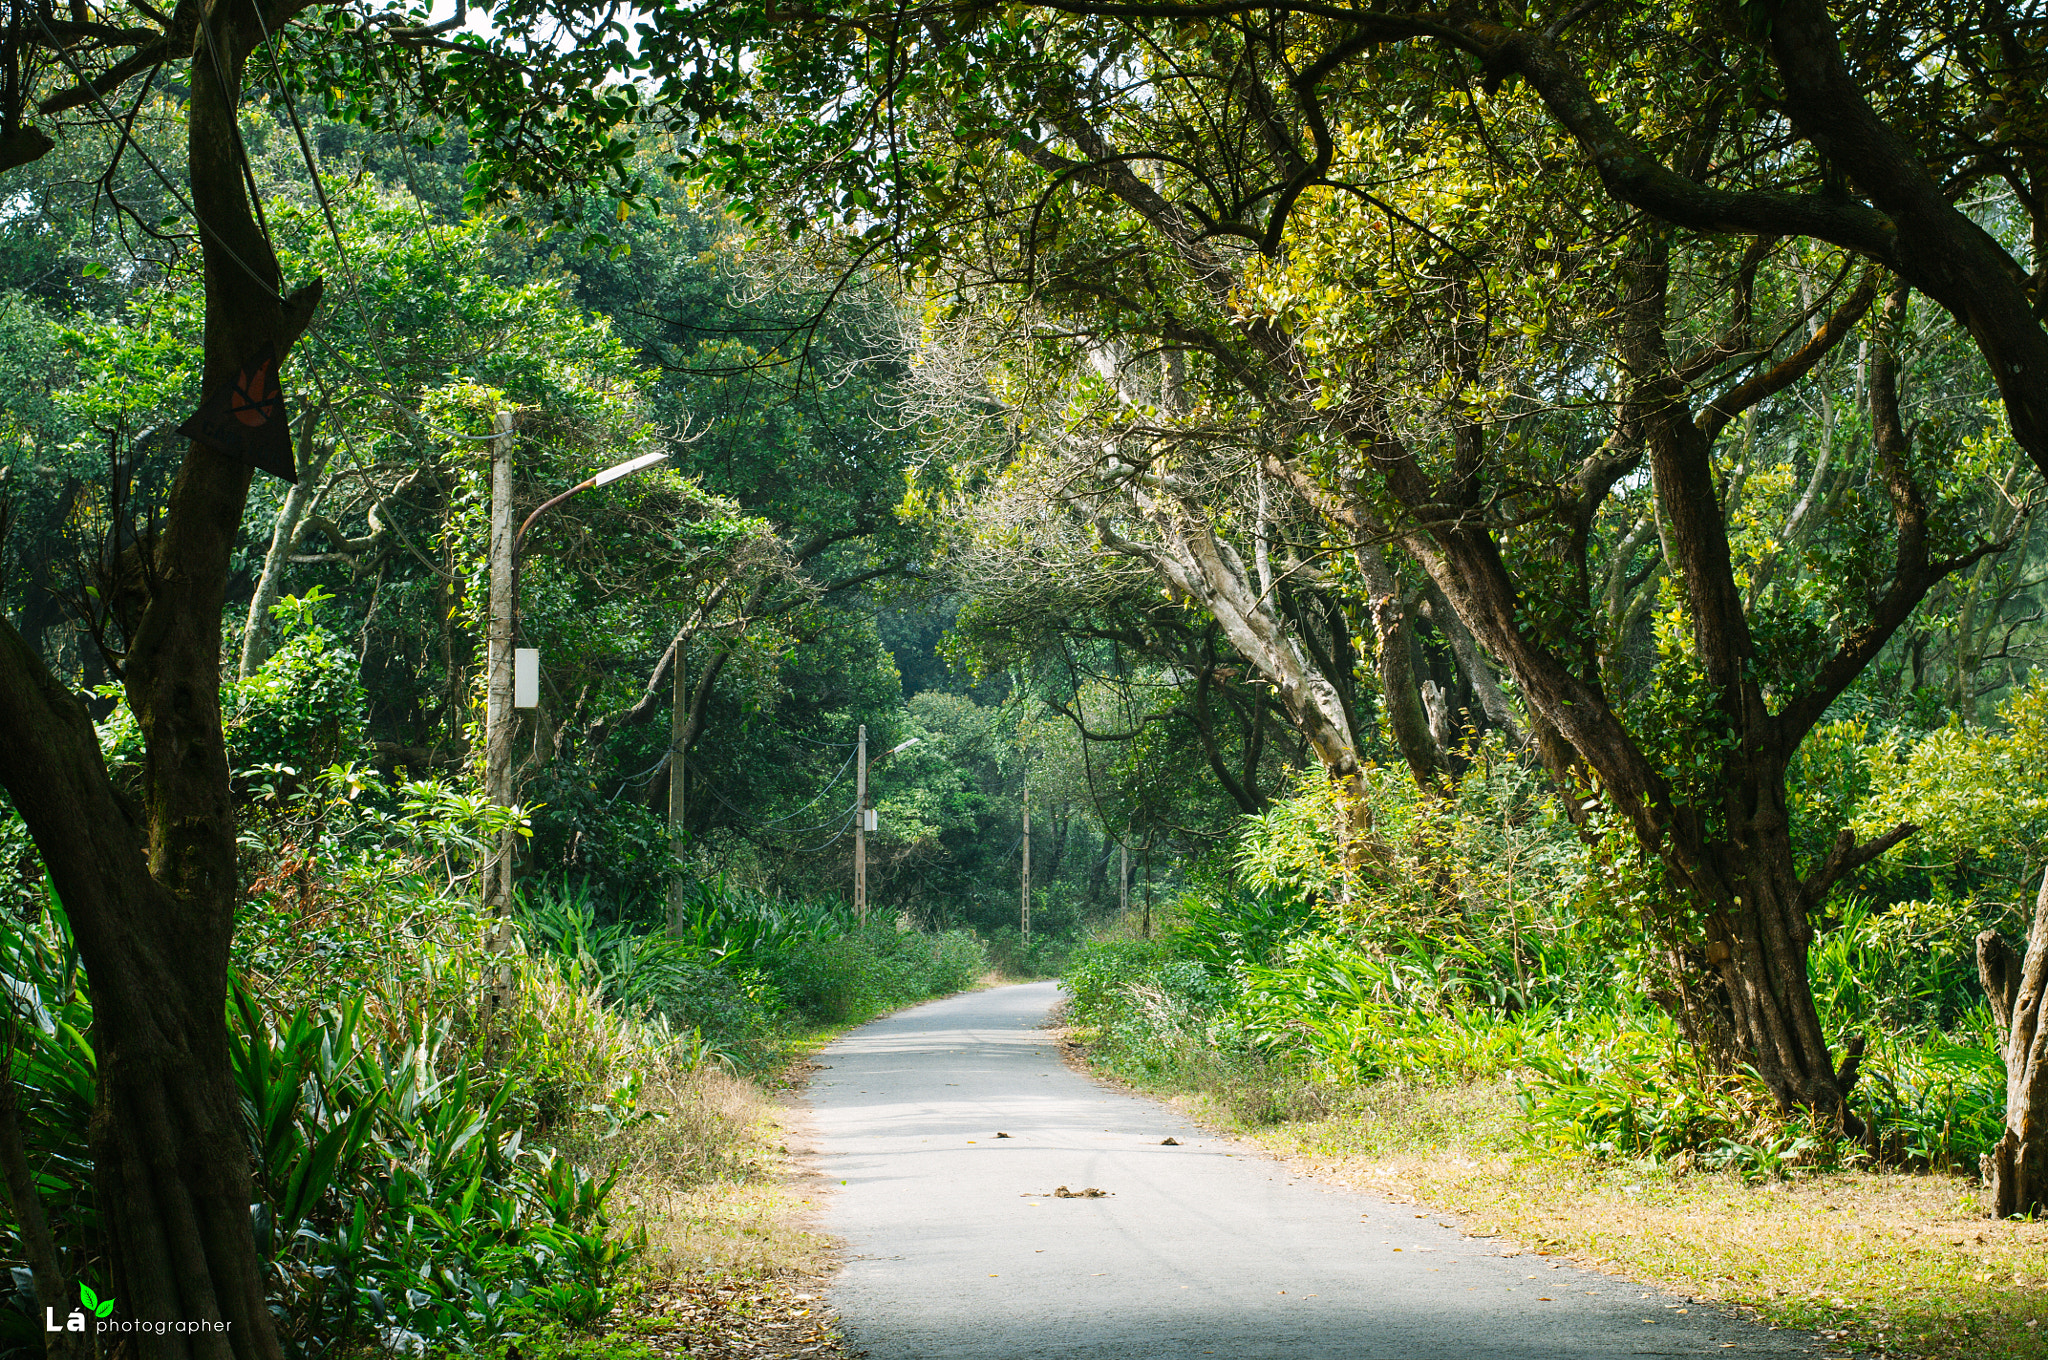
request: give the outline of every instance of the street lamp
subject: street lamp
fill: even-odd
[[[668,452],[649,453],[606,468],[544,502],[513,533],[513,423],[510,411],[500,411],[494,420],[491,456],[489,623],[487,637],[487,673],[485,793],[492,806],[512,806],[512,742],[515,726],[514,708],[538,705],[538,653],[518,658],[531,667],[532,682],[515,687],[516,565],[526,534],[541,514],[585,490],[604,485],[667,459]],[[484,876],[485,905],[497,921],[493,946],[502,952],[509,948],[514,833],[503,832],[494,858],[487,864]]]
[[[865,836],[868,831],[877,829],[876,814],[867,806],[867,776],[869,765],[866,752],[867,730],[864,724],[858,729],[857,748],[857,772],[854,862],[855,874],[854,902],[857,918],[864,925],[867,913]],[[873,762],[878,765],[889,757],[920,742],[921,738],[912,737],[883,753]]]
[[[537,507],[522,524],[513,542],[513,554],[515,559],[523,549],[524,540],[527,532],[542,514],[583,491],[603,486],[668,459],[671,455],[666,450],[643,455],[607,468],[564,491]]]

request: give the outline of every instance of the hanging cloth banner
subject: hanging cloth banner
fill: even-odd
[[[259,469],[292,483],[297,481],[294,453],[280,385],[274,344],[267,343],[243,367],[236,377],[223,383],[205,398],[197,412],[177,428],[178,432],[252,464]]]

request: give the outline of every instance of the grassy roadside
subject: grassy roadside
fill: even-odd
[[[804,1110],[792,1096],[808,1069],[807,1054],[829,1035],[804,1043],[786,1066],[772,1076],[750,1079],[711,1065],[665,1073],[643,1091],[642,1108],[659,1114],[608,1140],[565,1149],[588,1166],[620,1168],[613,1200],[616,1227],[625,1235],[644,1234],[646,1245],[610,1314],[581,1329],[557,1329],[529,1337],[504,1352],[503,1360],[664,1360],[670,1357],[814,1357],[835,1360],[845,1356],[833,1320],[822,1304],[824,1278],[832,1264],[832,1242],[814,1229]]]
[[[624,1232],[645,1232],[648,1249],[635,1265],[636,1277],[612,1315],[590,1328],[532,1337],[520,1344],[515,1360],[661,1360],[681,1356],[758,1360],[800,1356],[807,1360],[849,1360],[822,1296],[835,1262],[833,1240],[815,1229],[819,1187],[810,1161],[816,1145],[801,1094],[817,1050],[880,1013],[807,1029],[789,1041],[787,1061],[776,1072],[750,1079],[710,1065],[669,1071],[645,1087],[641,1108],[662,1114],[610,1139],[568,1149],[590,1168],[620,1167],[615,1199]],[[1019,980],[989,970],[969,991]]]
[[[1620,1159],[1594,1159],[1531,1148],[1508,1081],[1439,1086],[1389,1080],[1313,1101],[1303,1093],[1249,1091],[1242,1085],[1192,1093],[1155,1090],[1203,1125],[1259,1145],[1320,1179],[1369,1189],[1456,1216],[1469,1233],[1502,1236],[1535,1256],[1553,1257],[1748,1311],[1772,1325],[1813,1329],[1835,1344],[1826,1354],[1959,1360],[2048,1360],[2048,1222],[1994,1222],[1982,1216],[1975,1181],[1949,1175],[1846,1171],[1751,1183],[1734,1174]]]

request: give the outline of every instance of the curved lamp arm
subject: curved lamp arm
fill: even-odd
[[[534,523],[542,514],[583,491],[604,485],[665,460],[671,455],[663,451],[640,456],[605,469],[542,503],[523,522],[514,538],[513,555],[516,560],[522,549],[525,536]]]

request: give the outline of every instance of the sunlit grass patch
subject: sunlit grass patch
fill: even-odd
[[[1845,1349],[1872,1355],[2041,1360],[2048,1350],[2048,1222],[1994,1222],[1984,1217],[1975,1180],[1947,1174],[1859,1170],[1793,1171],[1789,1180],[1750,1181],[1735,1173],[1700,1171],[1682,1156],[1663,1163],[1529,1149],[1521,1138],[1514,1091],[1504,1082],[1436,1086],[1392,1080],[1346,1092],[1336,1108],[1316,1118],[1268,1124],[1238,1119],[1214,1096],[1185,1097],[1179,1102],[1193,1114],[1332,1179],[1415,1200],[1460,1216],[1467,1232],[1500,1236],[1530,1252],[1589,1265],[1706,1301],[1750,1309],[1769,1324],[1813,1330]]]
[[[622,1168],[613,1201],[624,1231],[645,1235],[647,1246],[622,1306],[593,1330],[532,1338],[521,1344],[525,1360],[646,1360],[650,1357],[785,1354],[795,1348],[827,1360],[839,1353],[833,1322],[823,1303],[822,1277],[832,1265],[832,1242],[812,1227],[814,1203],[803,1184],[797,1111],[779,1103],[761,1084],[712,1065],[676,1066],[649,1074],[640,1105],[657,1116],[602,1138],[593,1130],[576,1148],[582,1158]]]

